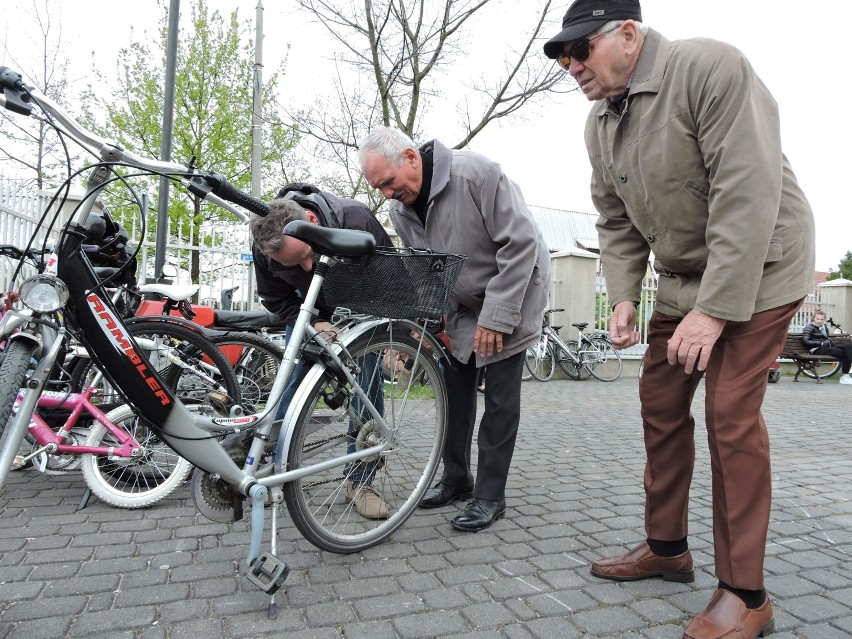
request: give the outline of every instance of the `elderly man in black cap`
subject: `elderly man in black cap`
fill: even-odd
[[[591,196],[599,215],[597,225],[609,301],[613,306],[609,333],[617,349],[637,344],[636,311],[648,260],[653,251],[659,286],[649,334],[640,393],[647,460],[644,479],[646,540],[625,555],[593,562],[594,576],[622,581],[656,577],[686,583],[695,578],[687,541],[688,505],[695,453],[692,399],[700,379],[705,378],[705,416],[711,457],[715,564],[718,587],[707,608],[688,625],[684,636],[693,639],[751,639],[774,631],[774,612],[764,587],[763,566],[771,503],[771,477],[767,429],[760,410],[768,379],[767,369],[781,351],[791,318],[813,286],[814,224],[811,209],[782,150],[777,104],[742,53],[728,44],[707,39],[671,41],[643,24],[638,0],[576,0],[565,15],[562,31],[545,45],[545,55],[558,61],[593,105],[585,126],[585,140],[592,168]]]

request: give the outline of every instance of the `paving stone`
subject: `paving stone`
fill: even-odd
[[[0,500],[0,639],[176,639],[254,639],[277,636],[289,639],[449,639],[568,639],[679,639],[688,620],[704,609],[715,587],[709,460],[702,414],[703,384],[696,393],[696,466],[689,513],[690,546],[696,563],[696,582],[686,585],[655,579],[620,583],[597,580],[588,571],[592,560],[625,552],[644,538],[642,481],[644,454],[635,378],[610,383],[558,381],[524,383],[522,425],[507,489],[507,516],[485,531],[473,535],[452,530],[448,522],[461,505],[417,513],[388,541],[359,553],[340,555],[321,551],[302,538],[286,514],[279,520],[278,553],[292,570],[277,598],[277,620],[266,619],[269,597],[247,581],[243,567],[249,543],[248,522],[214,523],[197,514],[187,489],[150,508],[130,511],[113,508],[94,499],[77,512],[86,485],[79,474],[57,477],[15,473]],[[766,582],[775,607],[777,639],[831,639],[852,636],[852,463],[852,429],[824,430],[824,423],[845,423],[847,410],[836,398],[836,386],[784,380],[768,389],[764,412],[772,437],[774,499],[767,547]],[[594,406],[595,410],[578,413],[577,406]]]

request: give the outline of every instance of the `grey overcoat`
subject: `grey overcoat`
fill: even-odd
[[[433,140],[433,172],[425,229],[413,208],[395,200],[391,202],[390,213],[394,227],[406,246],[466,255],[467,259],[453,290],[447,315],[447,332],[450,337],[454,356],[464,364],[470,359],[476,325],[503,332],[503,352],[484,358],[477,357],[478,367],[503,359],[522,351],[535,342],[539,335],[551,278],[549,253],[540,230],[527,208],[519,187],[504,175],[499,164],[471,151],[450,149]]]

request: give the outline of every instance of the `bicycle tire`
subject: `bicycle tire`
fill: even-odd
[[[521,377],[522,381],[527,381],[533,378],[532,374],[525,360],[525,364],[522,368],[522,373]],[[530,347],[532,348],[527,348],[525,357],[535,356],[535,347]]]
[[[222,350],[232,367],[240,387],[242,407],[247,414],[259,413],[264,408],[284,355],[284,350],[267,338],[253,333],[243,332],[231,332],[211,337],[210,341]]]
[[[542,354],[539,350],[539,345],[534,346],[527,350],[527,354],[525,360],[525,365],[533,378],[539,381],[544,382],[549,381],[552,377],[555,371],[555,360],[552,343],[548,341],[547,345]],[[532,354],[529,353],[532,349]]]
[[[623,368],[623,364],[620,356],[608,340],[601,338],[592,338],[587,344],[589,350],[596,349],[597,353],[594,360],[585,362],[590,374],[600,381],[607,382],[611,382],[616,380],[621,376]],[[588,364],[593,364],[593,366],[588,366]]]
[[[143,446],[143,454],[139,457],[127,458],[88,454],[81,455],[82,475],[93,494],[109,505],[127,509],[136,509],[152,505],[165,499],[184,483],[194,466],[170,448],[135,413],[128,404],[109,412],[106,416],[109,421],[131,433],[137,442]],[[104,425],[96,420],[84,444],[88,446],[120,446],[118,442]]]
[[[35,343],[28,340],[17,339],[10,342],[0,356],[0,407],[0,437],[2,437],[10,418],[14,404],[20,390],[23,386],[33,355],[38,347]]]
[[[576,381],[583,381],[589,379],[590,374],[587,368],[579,361],[575,362],[569,355],[563,355],[564,351],[561,347],[557,347],[556,359],[563,372],[570,378]],[[572,340],[565,343],[579,359],[577,342]]]
[[[128,320],[127,327],[135,339],[145,338],[140,348],[165,384],[187,405],[197,405],[212,410],[212,406],[206,399],[212,391],[224,394],[235,404],[241,401],[240,386],[235,373],[224,354],[200,332],[172,322],[142,318],[143,321]],[[106,412],[113,410],[126,403],[123,396],[103,378],[97,393],[91,400]],[[72,370],[72,390],[79,392],[88,385],[95,371],[93,359],[79,357]],[[167,361],[166,352],[170,355],[180,354],[179,364]]]
[[[284,485],[285,501],[293,523],[305,538],[320,549],[336,553],[360,552],[382,542],[402,525],[415,511],[422,496],[429,487],[440,462],[447,425],[445,382],[436,359],[406,333],[395,334],[391,343],[386,324],[355,339],[347,349],[361,370],[359,382],[369,395],[373,395],[377,384],[381,385],[386,421],[394,430],[395,444],[374,460],[362,460],[353,468],[340,465]],[[332,375],[325,373],[313,383],[299,408],[287,455],[287,469],[294,469],[332,459],[346,453],[355,435],[348,433],[352,413],[358,417],[358,402],[347,395],[342,406],[333,409],[329,393],[351,392]],[[367,519],[360,516],[347,492],[347,484],[354,471],[372,475],[370,484],[388,507],[387,519]],[[391,352],[415,359],[420,375],[397,374],[388,364],[397,360],[388,356]],[[356,439],[359,445],[373,446],[381,435],[368,420],[362,424]]]
[[[826,379],[831,377],[841,371],[841,362],[837,361],[821,361],[817,362],[814,362],[814,367],[821,367],[824,365],[828,365],[824,373],[820,371],[819,378],[822,379]],[[817,373],[813,370],[806,369],[801,371],[803,375],[811,379],[817,379]]]

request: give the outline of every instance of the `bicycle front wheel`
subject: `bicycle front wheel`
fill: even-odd
[[[444,379],[434,356],[406,332],[391,335],[387,323],[356,339],[346,348],[357,368],[358,383],[384,418],[391,431],[389,446],[380,454],[349,464],[340,464],[284,485],[285,501],[294,524],[306,539],[321,549],[337,553],[358,552],[382,542],[412,515],[437,470],[446,433],[446,389]],[[385,442],[385,434],[350,388],[328,370],[308,388],[299,390],[306,393],[297,413],[287,456],[287,468],[291,470],[336,459],[346,454]]]
[[[142,453],[139,457],[129,458],[87,454],[82,455],[82,473],[87,485],[96,496],[106,503],[122,508],[133,509],[152,505],[164,499],[185,482],[194,465],[169,448],[143,421],[138,418],[130,406],[124,405],[106,414],[107,420],[130,433],[142,447]],[[85,446],[120,446],[119,441],[101,422],[95,422],[86,441]]]
[[[551,344],[548,341],[547,348],[541,349],[540,344],[527,349],[525,364],[532,377],[543,382],[549,381],[552,377],[555,371],[555,360]]]
[[[525,364],[522,370],[522,375],[521,377],[522,381],[527,381],[533,377],[529,367],[526,363],[526,359],[525,360]],[[535,347],[531,347],[526,350],[526,358],[535,358]]]
[[[593,339],[585,344],[583,353],[585,357],[584,362],[591,375],[597,379],[604,382],[611,382],[617,380],[620,376],[623,369],[623,365],[620,356],[607,339]]]
[[[30,366],[33,355],[38,347],[35,343],[25,340],[16,339],[8,344],[5,350],[0,355],[0,398],[0,436],[2,436],[11,415],[14,404],[20,390],[24,384],[27,372]]]

